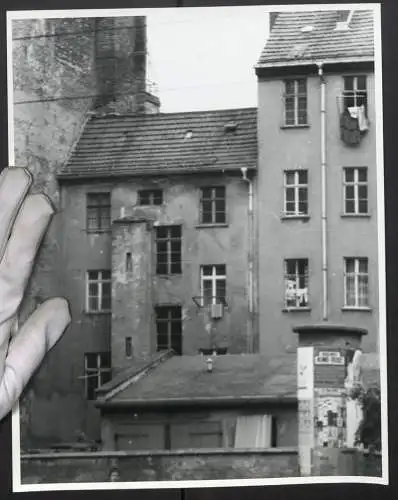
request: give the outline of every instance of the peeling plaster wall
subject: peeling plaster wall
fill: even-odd
[[[39,253],[25,300],[20,311],[20,322],[24,321],[37,305],[49,297],[63,295],[69,298],[71,290],[76,291],[72,283],[82,282],[81,260],[90,259],[90,249],[97,247],[97,237],[84,234],[86,238],[84,249],[73,249],[63,223],[65,208],[55,175],[67,161],[93,107],[100,101],[106,105],[111,93],[120,92],[123,97],[114,109],[131,110],[142,108],[142,101],[134,95],[145,90],[146,42],[145,19],[131,18],[103,18],[100,24],[95,18],[33,19],[13,21],[12,26],[14,140],[15,165],[27,167],[34,175],[33,192],[43,191],[51,198],[56,212]],[[77,378],[83,374],[81,352],[109,349],[110,317],[90,317],[82,315],[84,294],[73,303],[74,325],[46,359],[25,392],[21,402],[21,436],[24,447],[35,441],[75,440],[77,431],[84,431],[94,436],[99,434],[99,416],[84,399],[84,381]],[[64,244],[74,254],[63,260]],[[93,255],[93,266],[98,264],[102,253]]]
[[[192,296],[200,294],[199,264],[226,263],[228,309],[216,330],[218,342],[227,344],[231,353],[245,352],[248,314],[246,283],[248,246],[247,227],[247,187],[239,177],[192,175],[177,178],[173,177],[153,180],[133,179],[121,182],[96,182],[66,185],[61,189],[61,209],[58,217],[63,236],[59,249],[57,265],[62,293],[70,302],[73,320],[72,325],[51,353],[45,366],[35,377],[34,392],[28,393],[25,399],[29,410],[29,428],[32,443],[75,439],[75,430],[81,430],[94,439],[100,438],[100,423],[99,414],[92,402],[86,401],[84,393],[84,380],[77,378],[84,374],[84,352],[109,351],[112,343],[114,371],[130,365],[125,356],[125,336],[130,334],[128,321],[137,321],[136,316],[145,310],[137,307],[137,295],[119,294],[113,318],[108,314],[86,314],[85,309],[86,284],[84,275],[88,269],[114,269],[114,289],[125,284],[128,277],[124,274],[125,252],[131,251],[134,265],[138,264],[137,259],[154,259],[153,253],[147,252],[140,242],[149,241],[153,234],[148,234],[145,224],[140,229],[140,235],[128,233],[125,224],[117,225],[117,239],[110,233],[92,234],[86,233],[86,192],[112,192],[112,218],[118,218],[123,206],[126,215],[144,215],[153,217],[155,224],[183,223],[183,274],[169,279],[153,276],[152,282],[141,280],[146,290],[139,303],[145,303],[146,292],[150,291],[152,298],[144,312],[149,321],[141,331],[136,354],[143,354],[155,346],[155,328],[152,305],[178,303],[182,305],[184,313],[183,330],[183,354],[196,354],[199,348],[208,347],[209,339],[204,327],[203,319],[192,301]],[[214,228],[197,228],[199,204],[198,187],[219,182],[227,184],[228,227]],[[158,186],[164,188],[164,203],[161,207],[137,207],[137,189]],[[112,320],[116,328],[111,336]]]
[[[150,325],[151,345],[156,346],[155,325],[152,306],[178,304],[183,308],[183,354],[194,355],[201,348],[210,346],[210,339],[205,327],[204,311],[198,310],[191,297],[200,295],[200,266],[207,264],[227,264],[227,297],[228,307],[222,319],[217,322],[214,332],[217,344],[227,346],[230,353],[246,352],[248,311],[247,293],[248,245],[247,214],[248,198],[246,185],[238,176],[210,177],[203,175],[191,175],[184,177],[173,177],[144,182],[136,180],[115,186],[112,191],[112,205],[113,217],[119,217],[122,210],[126,216],[146,217],[152,220],[154,226],[161,225],[182,224],[182,274],[163,277],[155,275],[155,257],[154,232],[147,233],[148,243],[153,249],[147,257],[152,259],[147,285],[151,294],[151,311],[140,309]],[[227,197],[228,227],[197,227],[199,220],[199,187],[220,183],[226,185]],[[144,207],[137,206],[137,190],[154,186],[164,188],[164,202],[162,206]],[[119,246],[117,251],[123,268],[126,252],[132,252],[133,260],[137,258],[141,248],[140,244],[136,247],[129,239],[122,242],[123,247]],[[126,309],[133,307],[134,299],[132,295],[120,296]],[[117,343],[124,344],[116,332],[112,336],[113,347]],[[125,273],[118,273],[114,278],[122,283],[126,278]],[[147,336],[147,330],[143,330],[143,335]]]
[[[259,310],[260,352],[273,356],[288,351],[295,352],[297,345],[297,335],[292,332],[293,327],[302,324],[322,322],[321,203],[320,98],[319,77],[308,77],[308,105],[309,127],[283,128],[284,104],[283,98],[284,86],[282,79],[259,79],[258,137],[259,143],[258,199],[257,209],[259,216],[258,228],[259,236]],[[343,75],[326,74],[326,156],[327,166],[328,254],[329,322],[367,328],[370,334],[363,339],[364,352],[375,352],[378,348],[378,264],[376,138],[374,75],[367,72],[370,128],[357,147],[346,147],[340,139],[338,98],[343,90]],[[343,257],[369,257],[369,298],[371,309],[367,311],[342,311],[344,303]],[[309,258],[309,311],[284,312],[284,258]],[[370,217],[342,217],[343,207],[343,178],[342,167],[368,166],[369,206]],[[281,219],[284,207],[283,170],[308,168],[309,221]],[[359,73],[353,68],[352,74]]]

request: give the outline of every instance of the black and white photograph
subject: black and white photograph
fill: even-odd
[[[20,387],[21,397],[13,412],[13,491],[171,488],[340,482],[388,484],[385,252],[380,4],[346,4],[57,11],[8,11],[7,16],[9,166],[0,176],[0,200],[10,210],[0,221],[6,229],[8,219],[23,238],[10,238],[0,274],[6,305],[17,319],[6,323],[11,339],[6,365],[7,387]],[[21,278],[12,278],[6,263],[13,260]]]

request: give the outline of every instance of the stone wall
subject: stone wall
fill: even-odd
[[[29,455],[22,457],[21,474],[22,484],[85,482],[107,482],[110,468],[115,465],[119,468],[121,481],[161,481],[240,479],[272,477],[292,477],[297,476],[297,453],[295,449],[276,449],[261,452],[252,450],[234,451],[213,450],[197,452],[166,452],[102,454],[98,453],[86,454],[63,455],[57,454],[37,456]]]
[[[21,471],[21,484],[84,482],[104,482],[108,480],[110,469],[115,466],[119,469],[121,482],[138,481],[158,481],[248,479],[291,477],[298,477],[298,457],[297,450],[292,448],[264,450],[247,450],[237,451],[209,450],[198,452],[160,452],[136,453],[132,452],[63,454],[33,455],[22,456]],[[323,471],[318,471],[321,475],[368,476],[381,477],[381,459],[379,455],[370,456],[354,450],[346,450],[341,453],[340,460],[335,462],[335,466]]]

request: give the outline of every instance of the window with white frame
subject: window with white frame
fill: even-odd
[[[290,126],[301,125],[305,125],[308,123],[307,108],[307,80],[303,77],[298,79],[293,79],[285,80],[285,91],[284,95],[285,111],[285,125]]]
[[[224,186],[218,186],[214,187],[205,187],[201,188],[200,217],[200,224],[222,224],[226,222],[226,190]]]
[[[223,263],[218,265],[205,265],[201,266],[201,293],[203,306],[220,303],[225,304],[226,292],[226,267]]]
[[[87,193],[86,198],[87,231],[95,232],[110,231],[111,209],[111,198],[110,193],[103,192],[105,193]]]
[[[344,213],[351,215],[359,215],[368,213],[368,182],[367,167],[344,167]]]
[[[160,226],[156,228],[156,273],[163,275],[181,274],[182,270],[182,235],[181,226],[177,225],[171,226]]]
[[[284,261],[285,267],[284,274],[285,288],[285,306],[287,309],[292,308],[297,308],[308,307],[309,302],[308,293],[308,259],[287,259]]]
[[[111,357],[110,352],[101,352],[99,353],[86,353],[84,357],[85,371],[85,388],[86,398],[93,401],[96,397],[96,390],[101,386],[105,384],[111,380]]]
[[[87,312],[109,312],[111,309],[111,270],[89,270],[87,273],[87,289],[86,304]]]
[[[290,170],[284,172],[284,215],[293,217],[297,216],[308,215],[308,174],[307,170]]]
[[[344,108],[358,108],[364,105],[364,109],[366,116],[367,114],[368,99],[367,92],[367,79],[365,75],[358,75],[354,76],[344,76],[344,89],[343,94]]]
[[[344,306],[347,307],[359,308],[364,307],[368,307],[369,303],[369,294],[368,285],[369,281],[368,258],[349,257],[344,259],[344,281],[345,301]]]

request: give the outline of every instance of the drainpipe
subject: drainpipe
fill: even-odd
[[[253,232],[254,228],[253,219],[253,181],[247,177],[247,167],[241,167],[242,180],[248,184],[248,274],[247,278],[248,286],[248,307],[249,315],[247,337],[247,347],[248,353],[254,353],[253,325],[253,315],[254,311],[253,302],[254,304],[253,295]]]
[[[321,102],[321,109],[320,113],[321,125],[320,129],[321,135],[321,229],[322,251],[322,317],[325,322],[328,318],[328,263],[327,240],[327,203],[326,194],[327,190],[326,159],[326,84],[323,72],[323,63],[318,63],[318,74],[320,78]]]

